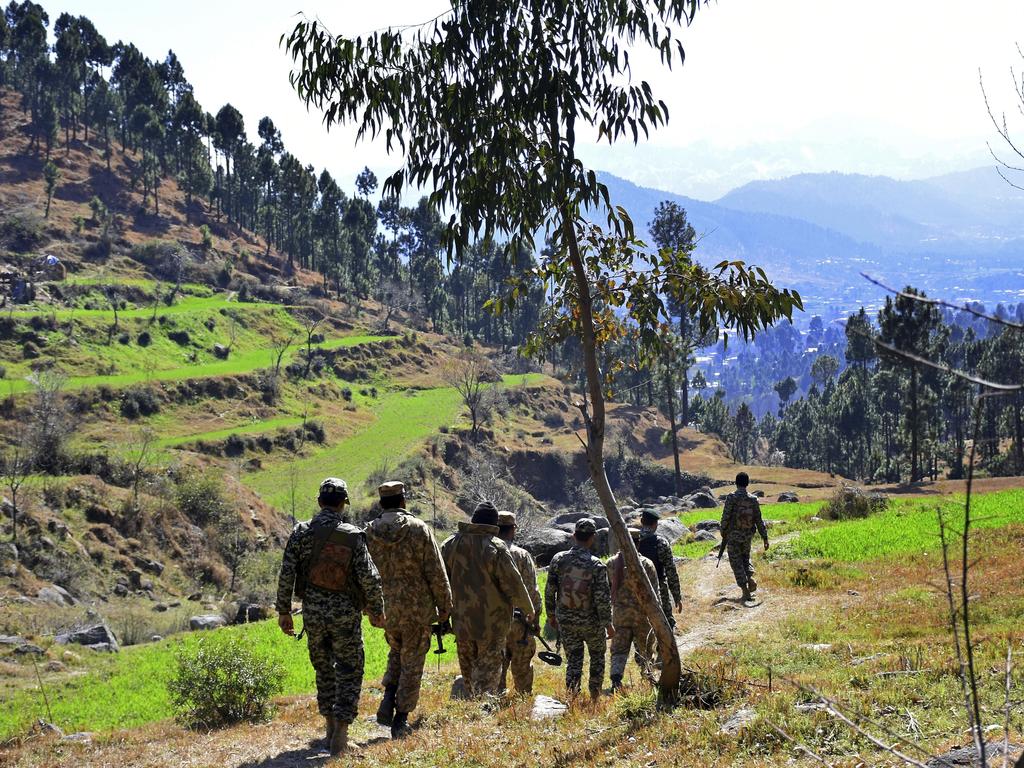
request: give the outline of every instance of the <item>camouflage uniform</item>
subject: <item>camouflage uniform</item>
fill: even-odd
[[[611,655],[610,672],[613,682],[623,676],[631,646],[635,647],[635,655],[638,665],[651,661],[654,641],[651,625],[640,605],[640,600],[636,593],[627,586],[623,555],[620,553],[608,561],[607,566],[610,574],[613,624],[615,632],[611,642]],[[641,555],[640,560],[644,573],[652,586],[658,581],[656,568],[651,560]]]
[[[451,591],[438,546],[428,526],[402,509],[388,510],[366,527],[366,534],[369,551],[381,574],[387,613],[385,635],[390,649],[387,667],[382,683],[385,687],[396,686],[395,703],[399,712],[411,712],[417,705],[425,660],[431,641],[431,624],[451,613],[452,601]]]
[[[526,632],[526,644],[521,643],[524,638],[524,626],[519,622],[513,622],[506,640],[504,661],[502,669],[502,685],[506,688],[508,670],[511,670],[516,691],[522,693],[532,693],[534,674],[532,664],[532,660],[536,650],[536,641],[532,634]],[[537,586],[536,567],[531,554],[525,549],[510,543],[508,549],[526,588],[529,593],[535,617],[539,620],[543,607],[541,597]]]
[[[612,624],[612,614],[609,581],[606,566],[586,549],[576,543],[571,550],[557,554],[551,561],[545,593],[547,615],[556,617],[561,640],[566,656],[566,687],[571,693],[581,690],[584,649],[585,644],[590,655],[589,688],[592,697],[600,693],[604,677],[606,645],[606,628]]]
[[[318,710],[325,717],[334,716],[339,723],[350,724],[356,717],[364,667],[364,656],[361,628],[361,612],[364,607],[371,616],[384,614],[384,606],[380,578],[366,547],[364,534],[356,527],[346,524],[339,512],[322,508],[311,521],[298,523],[287,542],[279,577],[276,608],[279,615],[290,613],[297,578],[305,580],[313,548],[316,528],[327,527],[348,535],[352,546],[348,566],[345,591],[326,591],[308,583],[301,598],[310,660],[315,670]]]
[[[768,536],[757,497],[750,495],[745,488],[741,487],[726,497],[721,522],[721,535],[726,544],[730,565],[737,583],[747,596],[748,584],[753,580],[754,572],[750,558],[751,542],[755,531],[760,534],[763,541],[767,542]]]
[[[499,692],[505,643],[510,630],[512,612],[515,607],[529,615],[533,610],[530,596],[504,542],[497,537],[497,526],[461,522],[456,534],[444,542],[441,549],[452,590],[453,600],[452,624],[455,633],[460,667],[467,690],[471,696]]]
[[[657,534],[656,530],[643,529],[640,535],[640,540],[637,546],[639,553],[651,560],[655,566],[658,577],[658,590],[664,612],[669,622],[670,626],[675,627],[675,620],[673,612],[673,600],[677,603],[681,603],[682,599],[679,579],[672,552],[671,546],[665,538]]]

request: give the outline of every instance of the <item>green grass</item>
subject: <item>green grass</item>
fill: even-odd
[[[964,497],[956,496],[942,499],[897,499],[889,510],[863,519],[838,522],[801,532],[798,538],[780,545],[774,556],[801,559],[817,559],[850,562],[864,561],[912,552],[935,552],[939,546],[939,530],[936,510],[941,507],[947,514],[950,525],[958,530],[962,521]],[[1024,523],[1024,490],[1016,489],[974,496],[972,506],[973,526],[977,528],[994,528],[1016,523]]]
[[[290,505],[290,483],[294,472],[301,499],[311,498],[309,489],[324,476],[334,475],[345,479],[354,498],[360,494],[368,478],[375,470],[385,467],[395,468],[428,438],[443,427],[452,425],[459,419],[462,409],[462,400],[454,387],[384,393],[373,408],[376,420],[359,432],[307,456],[267,465],[262,470],[244,476],[243,481],[268,503],[280,509],[288,509]],[[505,376],[505,383],[510,386],[534,383],[542,379],[541,375]],[[304,504],[296,516],[305,520],[312,511],[309,504]]]
[[[178,648],[195,644],[201,634],[184,634],[158,643],[127,647],[117,654],[98,654],[81,649],[83,674],[44,680],[55,723],[67,732],[84,730],[101,732],[132,727],[173,716],[166,687],[174,668],[174,657]],[[278,659],[284,667],[283,694],[290,695],[315,691],[314,672],[309,662],[306,640],[295,641],[280,632],[274,620],[215,631],[241,635],[255,651]],[[49,717],[37,686],[34,682],[29,688],[4,693],[0,716],[0,741],[24,731],[34,719]],[[371,628],[364,616],[365,680],[372,683],[385,669],[388,650],[382,630]],[[455,657],[450,650],[441,659],[447,662]],[[302,626],[300,616],[295,631]]]
[[[782,522],[778,525],[773,525],[769,532],[770,538],[806,529],[815,525],[809,519],[818,514],[824,501],[811,502],[762,504],[761,508],[764,519]],[[677,542],[673,547],[674,555],[696,559],[703,557],[719,545],[713,542]],[[678,519],[691,528],[698,522],[711,519],[720,520],[722,511],[720,507],[715,509],[695,509],[680,515]]]
[[[303,424],[303,416],[283,416],[230,427],[198,433],[163,438],[157,441],[157,447],[166,448],[203,441],[213,441],[222,440],[232,435],[241,435],[256,434],[288,427],[295,427]]]

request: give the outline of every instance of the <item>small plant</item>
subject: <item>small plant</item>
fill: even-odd
[[[199,639],[195,646],[184,646],[176,655],[174,672],[168,684],[168,691],[179,722],[188,727],[209,729],[240,722],[257,722],[266,719],[270,711],[270,699],[283,690],[284,668],[280,662],[251,648],[238,636],[226,637],[218,632]]]
[[[836,490],[831,498],[822,508],[820,512],[821,517],[828,520],[837,520],[860,519],[884,511],[888,506],[888,497],[878,493],[868,493],[859,488],[851,486],[844,486]]]
[[[181,511],[195,523],[202,525],[211,520],[218,519],[224,516],[229,507],[221,481],[214,474],[206,474],[191,470],[179,477],[175,491],[176,501]]]
[[[149,331],[142,331],[137,338],[137,342],[139,346],[144,347],[148,347],[152,340],[151,336]]]
[[[645,685],[641,687],[627,692],[619,696],[615,701],[615,711],[618,718],[634,726],[644,725],[652,721],[657,715],[657,696],[653,689]]]
[[[200,234],[201,238],[200,247],[203,252],[206,253],[213,247],[213,239],[211,231],[208,225],[204,224],[200,228]]]

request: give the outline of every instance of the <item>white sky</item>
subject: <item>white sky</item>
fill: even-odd
[[[687,64],[670,72],[654,66],[640,68],[670,108],[671,121],[652,141],[661,152],[637,152],[625,146],[589,153],[592,162],[634,180],[710,197],[749,179],[803,171],[836,170],[924,176],[983,163],[986,140],[992,136],[977,80],[980,67],[997,108],[1015,112],[1009,67],[1024,65],[1014,45],[1024,38],[1024,3],[1019,0],[892,0],[886,3],[856,3],[845,0],[719,0],[701,11],[684,36]],[[294,26],[296,12],[320,17],[334,33],[358,34],[382,27],[425,21],[448,5],[437,0],[379,0],[373,3],[348,0],[196,0],[116,2],[109,0],[43,0],[52,23],[62,10],[89,16],[109,41],[131,40],[152,58],[163,58],[169,48],[177,53],[204,109],[213,113],[228,100],[243,112],[251,139],[260,117],[268,113],[282,131],[288,148],[305,163],[328,167],[348,189],[364,164],[383,177],[399,164],[379,147],[353,146],[352,132],[325,133],[318,115],[308,114],[287,83],[290,63],[277,41]],[[657,169],[660,154],[681,159],[677,176],[662,178]],[[713,181],[701,180],[701,164],[716,167]]]

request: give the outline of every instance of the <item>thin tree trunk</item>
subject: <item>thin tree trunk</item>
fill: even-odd
[[[674,483],[675,495],[678,497],[682,495],[680,458],[675,407],[675,394],[670,373],[666,370],[665,377],[666,395],[669,413],[671,442],[672,443],[675,473],[674,476]]]
[[[659,706],[666,708],[674,706],[677,701],[681,670],[680,656],[671,627],[660,605],[660,599],[647,579],[638,577],[643,573],[638,554],[619,509],[606,474],[603,459],[605,428],[605,404],[602,378],[597,359],[597,346],[589,282],[579,249],[578,240],[566,206],[560,212],[571,265],[577,286],[582,336],[582,351],[591,411],[589,415],[584,411],[588,437],[586,449],[592,480],[624,559],[627,582],[638,596],[642,607],[655,632],[660,656],[663,664],[659,681]]]

